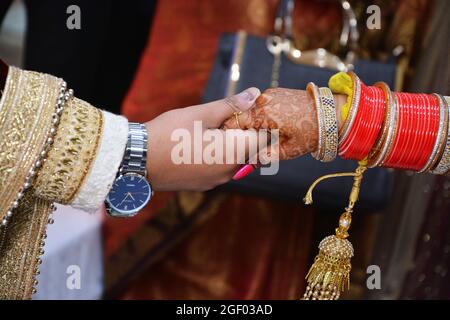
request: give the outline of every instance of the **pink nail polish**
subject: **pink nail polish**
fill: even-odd
[[[238,180],[242,179],[254,171],[254,166],[250,164],[249,164],[242,166],[235,174],[232,178],[234,180]]]

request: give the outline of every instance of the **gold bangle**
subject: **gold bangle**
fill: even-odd
[[[443,105],[443,107],[447,109],[447,125],[442,135],[446,140],[445,145],[441,154],[442,155],[439,160],[437,164],[433,170],[431,170],[431,173],[441,175],[447,173],[450,169],[450,137],[448,123],[450,119],[450,104],[445,102],[447,101],[442,97],[438,97]],[[441,144],[444,145],[444,143]]]
[[[95,159],[103,129],[103,113],[89,104],[79,99],[75,98],[69,101],[61,117],[61,122],[56,134],[54,143],[52,148],[49,152],[47,160],[38,173],[34,186],[36,196],[63,204],[67,204],[71,202],[78,192]]]
[[[314,83],[310,82],[307,86],[306,90],[310,93],[313,98],[316,109],[317,118],[318,134],[318,144],[317,149],[313,152],[311,154],[314,158],[318,160],[322,159],[325,151],[325,131],[324,129],[325,125],[324,120],[324,116],[319,97],[319,92],[318,88]]]
[[[335,104],[334,97],[330,89],[326,87],[321,87],[323,88],[319,88],[319,97],[320,103],[324,116],[324,126],[323,131],[325,134],[324,149],[323,156],[320,160],[323,162],[328,162],[332,161],[336,158],[337,154],[338,146],[338,130],[336,110]]]
[[[395,139],[397,134],[399,115],[399,108],[396,96],[391,93],[390,98],[391,103],[392,107],[392,111],[390,115],[389,123],[389,127],[385,143],[384,144],[382,150],[380,154],[377,158],[375,164],[372,166],[378,165],[382,167],[390,154],[392,150]]]
[[[381,161],[383,160],[386,155],[389,140],[393,133],[393,124],[395,120],[396,113],[394,101],[392,93],[389,87],[386,83],[382,82],[378,82],[373,85],[380,88],[384,91],[386,99],[386,110],[385,117],[383,121],[382,130],[369,154],[368,158],[368,162],[367,166],[371,168],[378,166]]]
[[[443,97],[446,102],[449,107],[450,105],[450,96],[443,96]]]
[[[424,166],[419,172],[420,173],[429,171],[434,168],[436,164],[443,152],[446,144],[445,143],[447,135],[448,125],[448,109],[446,105],[439,95],[434,94],[436,98],[439,102],[439,126],[437,134],[435,143],[431,154],[427,162]]]

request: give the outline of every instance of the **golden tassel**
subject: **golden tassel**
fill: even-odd
[[[360,163],[355,172],[349,173],[341,173],[324,176],[316,180],[310,187],[304,199],[305,204],[312,204],[312,191],[319,182],[325,179],[334,177],[353,176],[354,181],[349,198],[349,203],[345,210],[341,215],[339,221],[339,225],[335,230],[335,235],[331,235],[323,239],[319,245],[319,253],[315,258],[314,262],[306,276],[308,284],[303,297],[304,300],[337,300],[346,286],[349,290],[350,282],[351,259],[354,254],[353,246],[347,238],[349,236],[348,231],[351,224],[353,208],[358,199],[363,174],[367,168],[364,163]]]

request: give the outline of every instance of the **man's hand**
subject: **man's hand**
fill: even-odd
[[[175,164],[172,157],[174,148],[181,143],[173,137],[174,132],[180,132],[189,137],[190,150],[186,151],[189,159],[202,159],[203,154],[209,142],[201,143],[195,141],[195,124],[201,122],[200,135],[219,135],[226,141],[226,132],[221,127],[224,121],[230,117],[237,111],[245,112],[255,106],[255,100],[260,96],[260,91],[255,88],[250,88],[241,93],[229,98],[201,105],[172,110],[164,113],[153,120],[146,123],[149,135],[148,144],[148,156],[147,167],[149,180],[155,190],[197,190],[201,191],[210,189],[229,181],[240,167],[247,159],[253,155],[249,153],[249,135],[256,135],[255,131],[247,132],[243,130],[236,130],[236,139],[243,141],[247,149],[241,154],[237,154],[231,164],[227,164],[226,152],[223,152],[223,157],[220,164],[207,164],[203,162],[198,164],[190,163]]]

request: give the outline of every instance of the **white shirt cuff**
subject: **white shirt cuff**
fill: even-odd
[[[70,205],[73,207],[78,208],[91,213],[96,212],[102,205],[114,181],[123,157],[127,141],[128,133],[128,122],[126,118],[104,111],[103,110],[104,124],[100,147],[93,165],[80,190]]]

